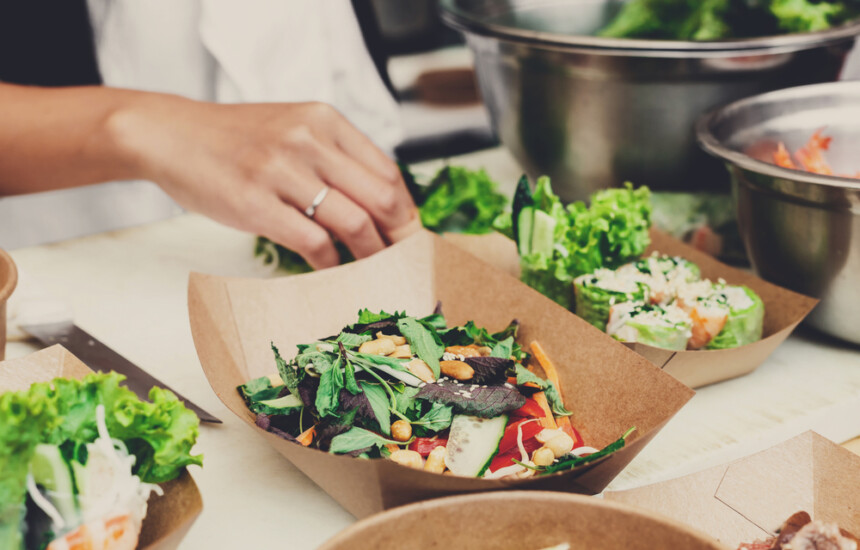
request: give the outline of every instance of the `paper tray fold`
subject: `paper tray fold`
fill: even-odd
[[[723,279],[730,284],[748,286],[761,297],[765,306],[765,313],[762,340],[734,349],[717,350],[673,351],[636,343],[624,344],[690,387],[695,388],[745,375],[756,369],[782,343],[817,304],[817,300],[775,285],[745,271],[731,267],[665,233],[651,229],[652,243],[644,255],[649,255],[653,252],[686,258],[700,266],[702,277],[715,281]],[[519,259],[514,242],[498,233],[480,236],[449,234],[444,237],[451,242],[514,276],[519,276]]]
[[[797,511],[806,511],[815,519],[834,523],[855,534],[860,533],[860,457],[813,432],[807,432],[774,447],[731,463],[676,479],[631,490],[605,492],[605,498],[649,509],[692,526],[735,548],[741,543],[768,537],[789,517]]]
[[[189,309],[193,338],[207,378],[220,399],[236,414],[264,436],[268,442],[358,518],[401,504],[450,494],[504,489],[509,487],[591,493],[601,491],[692,395],[691,391],[641,357],[510,276],[429,232],[422,232],[367,259],[315,273],[270,280],[241,279],[192,274],[189,284]],[[274,343],[286,357],[294,355],[296,346],[336,332],[355,320],[358,309],[405,311],[412,315],[430,314],[439,300],[449,324],[462,324],[469,320],[493,330],[500,330],[516,317],[521,323],[520,342],[539,341],[556,364],[566,402],[574,412],[573,421],[590,445],[601,447],[613,441],[633,425],[639,428],[627,447],[607,459],[578,470],[549,477],[514,481],[457,478],[408,469],[387,460],[364,460],[329,454],[292,443],[260,429],[235,388],[251,379],[276,372],[269,343]]]
[[[148,502],[147,515],[143,522],[138,545],[139,550],[175,550],[202,511],[202,498],[192,476],[186,470],[179,478],[161,485],[164,492],[162,496],[153,495]],[[80,378],[92,372],[84,363],[60,345],[55,345],[21,358],[0,362],[0,393],[25,390],[32,384],[38,382],[47,382],[56,378]]]

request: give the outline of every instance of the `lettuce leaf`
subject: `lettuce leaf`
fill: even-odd
[[[484,170],[473,171],[460,166],[447,166],[440,171],[424,191],[424,201],[418,203],[422,223],[426,228],[438,232],[446,232],[450,231],[477,234],[491,233],[494,220],[505,208],[508,202],[506,197],[498,192],[496,182],[491,179]]]
[[[549,226],[535,218],[532,228],[518,224],[521,259],[521,280],[566,308],[572,309],[574,304],[573,280],[580,275],[591,273],[600,267],[616,268],[641,255],[650,243],[649,231],[651,222],[650,190],[646,187],[635,189],[628,183],[623,188],[602,190],[592,195],[590,208],[579,200],[563,208],[559,199],[552,191],[548,177],[538,179],[532,198],[533,207],[549,216],[556,223],[552,227],[552,244],[545,243]],[[513,211],[513,218],[520,218],[521,212]],[[539,246],[534,246],[536,240],[541,240]]]

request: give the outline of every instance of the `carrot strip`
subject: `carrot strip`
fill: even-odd
[[[542,390],[541,392],[536,392],[532,397],[540,406],[544,412],[544,417],[540,419],[541,424],[544,428],[555,429],[559,428],[557,424],[545,394]]]
[[[302,445],[307,447],[311,444],[315,435],[315,428],[316,427],[312,426],[306,430],[295,439]]]
[[[562,392],[562,389],[557,371],[542,347],[537,341],[533,341],[530,346],[534,356],[543,370],[548,380],[553,383],[558,391],[559,395],[563,403],[564,399]]]

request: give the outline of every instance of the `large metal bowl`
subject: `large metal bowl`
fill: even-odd
[[[740,40],[701,42],[614,39],[591,36],[608,22],[620,5],[619,0],[439,0],[444,20],[464,33],[474,54],[479,85],[497,134],[532,177],[546,173],[554,179],[554,187],[565,200],[586,198],[591,192],[629,180],[658,189],[729,189],[724,172],[695,146],[693,130],[697,117],[712,108],[744,97],[781,88],[836,80],[860,29],[860,22],[820,32]]]
[[[725,162],[731,177],[741,235],[754,268],[765,279],[822,300],[808,318],[809,324],[836,337],[860,344],[860,180],[819,175],[777,167],[770,162],[779,141],[792,151],[801,147],[817,129],[825,127],[825,133],[833,138],[827,157],[836,173],[853,174],[860,172],[860,82],[841,82],[800,87],[760,95],[733,103],[702,118],[697,127],[697,135],[704,149]]]

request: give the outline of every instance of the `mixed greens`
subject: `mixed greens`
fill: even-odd
[[[618,14],[598,34],[607,37],[701,41],[774,35],[788,33],[819,31],[844,23],[860,15],[860,3],[856,0],[629,0],[623,4]]]
[[[459,166],[445,166],[428,182],[421,184],[407,166],[400,164],[401,173],[414,202],[418,207],[420,217],[424,227],[435,232],[456,232],[472,234],[484,234],[493,231],[493,221],[504,211],[508,204],[508,198],[499,192],[497,183],[491,179],[484,170],[472,170]],[[255,246],[255,256],[262,258],[266,264],[274,264],[291,273],[307,273],[312,269],[300,255],[263,237],[258,237]],[[343,244],[338,242],[337,247],[342,264],[354,260],[353,256]]]
[[[521,260],[521,277],[524,282],[570,310],[574,305],[573,280],[580,275],[591,273],[600,268],[615,268],[641,255],[650,243],[649,231],[651,211],[650,192],[646,186],[635,189],[628,183],[624,188],[603,190],[591,195],[590,206],[580,201],[563,206],[558,196],[553,193],[549,178],[538,178],[533,194],[524,175],[519,182],[514,198],[510,224],[511,236],[516,240]],[[503,219],[496,224],[501,228],[506,225]]]
[[[366,458],[386,458],[403,465],[441,474],[448,469],[453,475],[490,478],[523,477],[566,470],[597,459],[623,447],[626,435],[603,450],[587,447],[569,419],[572,413],[565,408],[557,372],[538,343],[531,344],[535,360],[548,378],[541,378],[526,366],[531,358],[516,341],[518,326],[516,320],[500,332],[492,333],[471,323],[449,328],[438,307],[434,315],[418,318],[396,313],[360,311],[356,322],[343,328],[338,334],[299,346],[297,355],[287,361],[273,345],[278,374],[252,380],[237,389],[255,414],[257,425],[288,440],[328,452]]]
[[[35,383],[28,390],[0,394],[0,548],[11,550],[38,548],[65,548],[73,541],[95,544],[98,536],[135,542],[146,510],[146,501],[150,493],[161,491],[155,484],[175,479],[187,465],[202,464],[202,456],[190,454],[198,434],[198,419],[168,390],[153,388],[147,403],[119,384],[125,377],[111,373],[87,375],[83,380],[56,379],[49,383]]]

